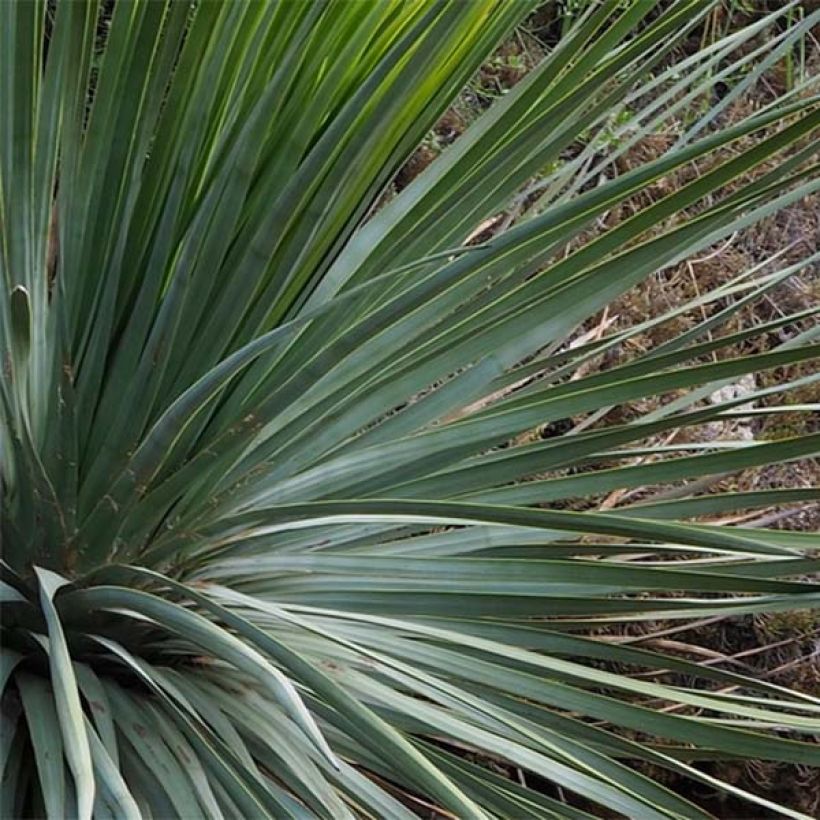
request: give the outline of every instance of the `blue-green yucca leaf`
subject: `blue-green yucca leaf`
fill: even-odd
[[[26,721],[29,726],[38,769],[38,775],[44,786],[43,795],[47,818],[57,818],[63,816],[65,811],[63,745],[55,704],[55,696],[44,679],[23,673],[15,677],[26,714]]]
[[[716,8],[715,0],[591,2],[523,80],[496,101],[404,190],[390,181],[493,50],[538,5],[534,0],[309,2],[30,2],[0,7],[0,510],[2,645],[0,649],[0,814],[4,816],[402,818],[430,812],[450,817],[709,817],[707,810],[665,783],[669,775],[766,812],[804,816],[703,769],[699,761],[756,759],[816,765],[820,700],[750,673],[739,659],[703,664],[677,653],[658,624],[816,608],[817,536],[772,529],[719,526],[713,517],[819,500],[811,486],[697,494],[710,477],[817,456],[819,435],[806,427],[774,442],[671,440],[710,424],[766,423],[816,413],[817,308],[789,307],[774,319],[737,329],[744,312],[816,263],[817,255],[781,263],[789,247],[630,327],[586,329],[584,323],[642,280],[817,192],[818,85],[809,77],[756,111],[724,125],[725,112],[806,37],[820,11],[795,17],[792,2],[682,58],[678,45]],[[603,221],[647,188],[695,168],[699,172],[610,227]],[[622,173],[619,161],[664,128],[678,137],[660,157]],[[637,338],[691,316],[688,329],[626,361],[613,363]],[[660,639],[644,646],[611,631],[632,623],[652,626]],[[729,395],[722,388],[780,367],[787,375]],[[536,432],[569,417],[573,429],[542,442]],[[504,226],[485,242],[475,232],[504,213]],[[605,423],[613,407],[638,408],[616,424]]]
[[[77,815],[82,818],[91,818],[95,789],[88,738],[78,689],[61,619],[54,605],[53,599],[57,590],[67,582],[55,573],[41,568],[34,568],[40,588],[40,599],[48,633],[48,653],[50,672],[54,687],[54,698],[67,761],[73,775],[77,793]]]

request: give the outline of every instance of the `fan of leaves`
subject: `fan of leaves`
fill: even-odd
[[[817,372],[738,396],[706,400],[744,375],[817,359],[817,310],[803,310],[736,333],[724,329],[737,312],[810,264],[760,266],[631,329],[569,339],[586,320],[641,280],[817,190],[818,107],[811,80],[737,124],[717,128],[722,99],[689,126],[671,151],[623,175],[611,173],[618,156],[704,99],[716,80],[731,75],[738,95],[804,36],[819,14],[789,25],[792,4],[687,58],[674,60],[675,45],[715,4],[707,0],[591,3],[551,53],[400,194],[383,202],[389,181],[494,47],[533,9],[530,2],[119,2],[4,3],[0,9],[0,362],[0,473],[2,493],[2,817],[405,817],[418,811],[458,817],[588,817],[602,811],[648,819],[709,816],[645,772],[665,770],[746,801],[753,812],[778,808],[706,773],[697,761],[728,758],[819,763],[820,699],[767,682],[600,637],[606,625],[811,608],[820,600],[814,535],[695,523],[702,515],[817,500],[816,489],[697,495],[578,511],[567,502],[625,488],[668,484],[817,454],[820,434],[761,444],[659,445],[661,433],[754,414],[817,412],[818,406],[788,404],[789,391],[817,381]],[[600,216],[652,183],[695,162],[705,171],[612,228],[590,233]],[[693,311],[700,318],[684,333],[618,367],[600,364],[634,335]],[[481,245],[469,237],[540,172],[539,200],[516,224]],[[602,422],[610,408],[657,396],[675,398],[617,425]],[[754,356],[713,356],[783,328],[787,341]],[[590,421],[543,441],[520,434],[565,418]]]

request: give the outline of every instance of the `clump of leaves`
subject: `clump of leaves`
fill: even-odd
[[[2,478],[2,817],[404,817],[430,808],[461,817],[585,817],[580,805],[642,817],[703,817],[707,813],[644,772],[662,769],[767,810],[773,803],[704,772],[695,762],[715,757],[817,764],[820,700],[728,669],[604,639],[598,628],[614,623],[806,610],[818,600],[812,536],[691,524],[700,515],[818,499],[814,489],[678,497],[580,512],[559,508],[568,499],[737,470],[816,454],[820,435],[672,450],[679,458],[589,469],[671,449],[642,443],[666,431],[783,408],[772,398],[818,379],[817,372],[718,402],[703,402],[745,374],[812,361],[820,352],[812,326],[767,353],[711,360],[710,353],[808,318],[805,310],[723,335],[724,322],[800,267],[733,276],[696,299],[626,328],[571,340],[576,327],[645,277],[820,189],[812,158],[820,113],[810,93],[786,97],[719,132],[700,119],[669,151],[599,185],[602,170],[708,88],[714,71],[767,22],[756,23],[670,68],[667,55],[714,3],[682,0],[657,15],[645,0],[590,3],[550,54],[396,197],[371,214],[391,178],[499,41],[533,8],[530,3],[332,2],[308,3],[117,2],[102,26],[95,2],[61,2],[46,26],[46,3],[3,3],[0,52],[0,266],[0,467]],[[721,161],[615,226],[575,243],[599,216],[667,174],[716,154]],[[587,367],[637,334],[715,299],[727,306],[623,365]],[[484,242],[468,243],[474,231],[544,168],[538,202],[520,223]],[[676,398],[614,426],[595,424],[610,408],[663,394]],[[590,420],[536,441],[521,434],[579,417]],[[689,676],[689,686],[665,682],[668,672]],[[732,187],[762,163],[771,171]],[[582,134],[590,147],[563,159]],[[672,219],[701,202],[696,217]]]

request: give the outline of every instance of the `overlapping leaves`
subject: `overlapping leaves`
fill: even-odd
[[[775,530],[726,528],[694,521],[698,516],[818,500],[813,488],[651,499],[606,510],[566,509],[566,503],[632,487],[664,485],[818,453],[816,433],[771,444],[727,441],[715,446],[657,444],[659,434],[750,414],[817,413],[818,406],[785,404],[791,389],[815,383],[817,370],[734,398],[707,399],[744,375],[813,362],[818,356],[816,310],[803,310],[738,333],[725,330],[738,312],[816,260],[785,266],[775,258],[636,328],[566,342],[584,321],[641,280],[817,190],[818,111],[812,81],[731,127],[711,127],[722,103],[684,130],[674,150],[624,175],[610,173],[618,156],[696,101],[719,79],[744,70],[735,97],[804,35],[818,15],[789,27],[790,5],[681,62],[674,44],[714,6],[710,1],[592,3],[551,54],[405,190],[380,202],[391,177],[498,41],[532,9],[529,3],[114,3],[7,4],[2,7],[0,212],[2,216],[0,437],[3,553],[2,816],[161,817],[401,817],[435,809],[459,817],[589,817],[603,806],[630,817],[702,817],[705,811],[644,773],[658,767],[761,808],[799,815],[708,774],[697,762],[723,756],[816,764],[820,700],[766,681],[591,635],[616,622],[728,616],[816,607],[816,537]],[[628,363],[597,371],[601,356],[644,330],[715,302],[722,307],[679,337]],[[599,217],[640,190],[695,161],[709,170],[610,230],[588,233]],[[466,243],[477,225],[504,207],[539,172],[538,203],[517,224],[483,244]],[[674,392],[675,401],[618,426],[595,424],[611,407]],[[563,437],[521,443],[519,434],[567,417],[588,420]],[[725,356],[745,340],[788,329],[789,339],[763,354]],[[626,112],[615,148],[601,149],[616,112]],[[761,32],[780,26],[768,44],[749,47]]]

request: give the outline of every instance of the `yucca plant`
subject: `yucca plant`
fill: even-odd
[[[670,444],[661,434],[754,415],[818,411],[789,401],[789,390],[817,382],[817,310],[808,309],[738,331],[725,330],[741,309],[808,265],[766,263],[632,328],[583,333],[584,322],[642,280],[820,189],[815,161],[820,113],[809,82],[738,122],[718,127],[725,98],[683,129],[673,149],[627,173],[615,174],[615,160],[648,135],[679,122],[723,74],[739,95],[818,21],[816,14],[760,43],[759,32],[784,20],[792,4],[684,59],[676,45],[715,5],[709,0],[607,0],[589,5],[552,52],[414,181],[392,198],[385,193],[395,173],[493,49],[534,7],[524,0],[397,2],[19,2],[1,6],[0,91],[2,582],[2,817],[585,817],[708,817],[669,781],[745,801],[750,813],[802,814],[720,779],[703,761],[728,759],[820,764],[820,698],[725,668],[638,646],[613,628],[814,608],[817,536],[774,529],[725,528],[698,521],[702,516],[817,500],[816,488],[706,494],[680,482],[817,454],[820,433],[767,443]],[[612,226],[600,218],[647,186],[695,163],[697,176]],[[612,360],[636,335],[694,310],[691,329],[629,359]],[[486,242],[472,237],[523,190],[535,205]],[[677,487],[672,497],[598,506],[602,493],[660,484]],[[789,379],[743,392],[722,390],[747,374],[788,367]],[[790,331],[764,352],[735,356],[743,342]],[[523,434],[569,417],[567,434],[542,439]],[[608,410],[622,405],[634,410],[615,424]]]

